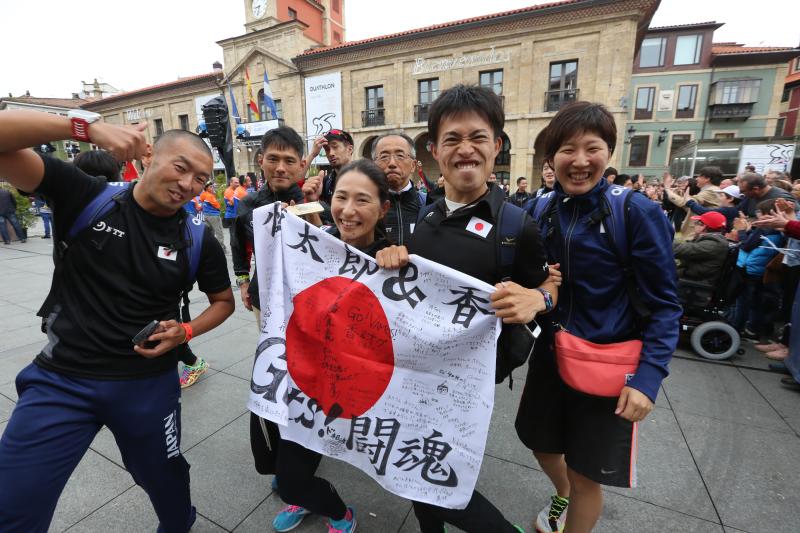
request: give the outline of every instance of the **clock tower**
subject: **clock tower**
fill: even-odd
[[[244,0],[245,6],[245,26],[248,32],[257,31],[277,24],[281,22],[278,18],[277,8],[278,0]]]
[[[283,23],[296,20],[304,24],[307,28],[303,33],[309,38],[324,46],[328,46],[340,44],[345,41],[344,12],[344,6],[345,0],[244,0],[245,6],[245,26],[247,33],[262,30]]]

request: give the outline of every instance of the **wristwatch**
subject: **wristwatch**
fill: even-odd
[[[72,139],[84,142],[90,142],[89,134],[88,133],[89,125],[100,120],[101,116],[100,114],[84,110],[77,109],[69,111],[67,117],[71,120],[72,135]]]
[[[249,276],[245,275],[240,275],[242,276],[237,276],[236,281],[237,288],[241,288],[241,286],[245,284],[250,283],[250,280]]]

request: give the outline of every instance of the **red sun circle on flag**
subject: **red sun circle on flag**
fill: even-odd
[[[484,228],[484,224],[479,222],[475,224],[475,229],[478,231],[482,231]]]
[[[286,351],[288,372],[302,392],[317,402],[324,413],[330,416],[332,407],[337,403],[341,410],[333,409],[334,416],[347,419],[362,415],[378,401],[388,386],[394,370],[394,357],[390,326],[380,302],[369,288],[357,281],[342,277],[333,277],[321,281],[303,290],[293,298],[294,308],[286,331]]]

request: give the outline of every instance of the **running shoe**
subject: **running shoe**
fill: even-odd
[[[278,532],[284,532],[289,531],[299,526],[305,517],[310,514],[310,511],[300,506],[289,505],[282,510],[275,518],[273,521],[273,528]]]
[[[328,533],[355,533],[357,522],[355,516],[354,510],[348,506],[347,512],[344,518],[340,520],[336,520],[328,519]]]
[[[200,376],[206,372],[209,367],[208,363],[202,358],[198,357],[195,365],[184,365],[183,371],[180,378],[180,384],[181,388],[186,388],[194,384],[198,380]]]
[[[535,525],[535,529],[540,533],[561,533],[564,529],[567,513],[567,508],[569,503],[569,499],[555,495],[551,497],[551,503],[542,510],[538,515]]]

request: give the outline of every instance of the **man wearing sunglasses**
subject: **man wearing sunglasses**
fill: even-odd
[[[425,204],[425,195],[417,191],[410,178],[417,168],[416,156],[413,140],[403,133],[391,133],[377,137],[372,147],[372,159],[383,170],[386,175],[390,191],[390,207],[384,219],[387,235],[392,242],[399,245],[405,245],[413,232],[419,211]]]

